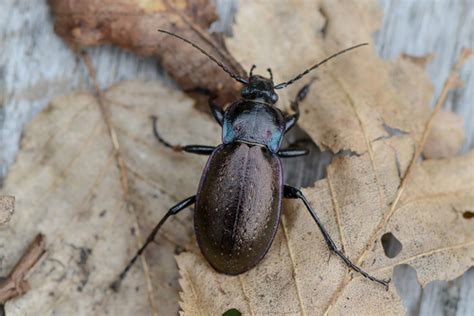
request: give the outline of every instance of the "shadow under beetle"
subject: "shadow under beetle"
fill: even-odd
[[[341,51],[320,62],[288,81],[274,85],[272,72],[269,68],[270,79],[253,74],[256,65],[252,66],[247,80],[233,73],[224,65],[195,44],[184,38],[168,31],[160,30],[160,32],[173,36],[191,45],[207,56],[233,78],[244,85],[241,91],[241,99],[233,103],[224,111],[215,102],[215,96],[210,95],[209,104],[213,116],[222,127],[222,144],[216,147],[200,145],[177,146],[169,143],[161,137],[156,128],[156,118],[153,118],[153,130],[156,137],[162,144],[175,150],[210,156],[202,174],[197,194],[178,203],[170,209],[152,231],[144,244],[129,263],[113,286],[116,289],[132,265],[154,239],[158,231],[169,217],[194,204],[194,225],[197,241],[204,256],[213,268],[219,272],[230,275],[237,275],[249,270],[259,263],[268,251],[273,241],[280,221],[282,198],[301,199],[320,230],[330,250],[339,256],[347,266],[373,281],[382,284],[388,289],[389,280],[380,280],[370,275],[354,264],[339,250],[301,190],[283,183],[283,176],[281,158],[288,158],[306,155],[308,150],[295,148],[279,149],[283,137],[295,124],[299,117],[299,103],[306,97],[312,81],[303,87],[298,93],[291,105],[294,114],[284,115],[275,105],[278,100],[275,90],[286,87],[329,60],[348,51],[367,44],[360,44]]]

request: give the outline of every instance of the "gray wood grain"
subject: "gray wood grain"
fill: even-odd
[[[474,49],[474,0],[424,0],[420,1],[410,0],[397,1],[393,0],[379,0],[384,13],[381,29],[375,35],[377,50],[380,56],[387,59],[395,59],[402,53],[416,56],[433,55],[433,60],[427,65],[427,71],[435,88],[432,106],[440,93],[442,86],[449,74],[451,67],[455,63],[460,51],[464,47]],[[465,84],[463,88],[451,91],[443,108],[456,112],[465,118],[465,130],[466,140],[463,151],[474,147],[474,59],[471,58],[462,68],[461,77]]]
[[[52,21],[46,1],[14,0],[1,0],[0,8],[0,181],[6,174],[18,150],[23,126],[45,107],[53,96],[76,90],[89,89],[85,67],[54,33],[52,27]],[[474,47],[474,0],[469,0],[379,0],[385,16],[380,30],[375,36],[377,50],[383,58],[393,59],[403,52],[417,56],[433,53],[434,57],[427,69],[436,89],[435,96],[439,94],[443,82],[462,47]],[[394,281],[408,311],[407,315],[474,315],[474,269],[469,270],[461,277],[450,282],[436,281],[431,283],[422,290],[416,280],[416,273],[410,266],[400,266],[395,269]],[[142,58],[114,47],[106,46],[89,50],[97,70],[99,84],[103,89],[125,79],[161,80],[172,84],[160,70],[153,59]],[[290,184],[297,186],[307,186],[323,176],[325,167],[333,157],[328,153],[321,153],[302,131],[295,130],[289,138],[290,142],[304,140],[311,149],[311,155],[286,163],[286,176]],[[466,84],[464,88],[451,93],[445,106],[464,117],[467,140],[464,149],[472,148],[474,143],[474,60],[470,60],[464,67],[460,75]],[[238,8],[237,1],[216,0],[222,20],[210,28],[214,30],[222,30],[230,34],[234,14]]]

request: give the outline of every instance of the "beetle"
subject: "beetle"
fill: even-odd
[[[282,198],[299,199],[303,202],[322,234],[329,249],[342,259],[346,265],[363,276],[388,288],[389,280],[380,280],[370,275],[357,266],[339,250],[307,199],[300,189],[284,184],[281,158],[290,158],[309,154],[306,149],[296,148],[280,149],[283,137],[296,123],[300,114],[299,105],[307,95],[313,80],[300,90],[291,105],[293,114],[286,115],[276,107],[278,96],[275,90],[284,88],[291,84],[334,57],[367,44],[365,43],[350,47],[332,55],[289,80],[275,85],[272,72],[268,68],[269,78],[253,74],[256,65],[251,66],[248,78],[245,79],[233,73],[222,63],[194,43],[176,34],[163,30],[159,31],[184,41],[204,54],[215,63],[233,79],[243,84],[240,99],[232,103],[224,110],[215,102],[216,96],[210,93],[209,104],[212,114],[222,128],[222,144],[216,147],[200,145],[177,146],[168,142],[161,136],[156,127],[156,117],[153,117],[153,131],[156,138],[167,147],[180,151],[209,156],[200,181],[197,194],[187,198],[171,208],[154,228],[143,245],[120,275],[117,282],[121,281],[133,264],[149,244],[154,241],[156,234],[169,217],[174,216],[187,207],[194,205],[194,227],[197,241],[202,253],[209,263],[216,271],[229,275],[238,275],[255,267],[264,257],[272,244],[280,221],[282,206]]]

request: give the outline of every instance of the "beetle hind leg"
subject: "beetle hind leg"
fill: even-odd
[[[131,260],[128,264],[120,274],[118,278],[110,286],[114,291],[118,291],[119,288],[122,281],[126,276],[128,272],[133,265],[140,256],[145,250],[149,244],[153,242],[158,232],[162,226],[170,216],[178,214],[182,210],[194,204],[196,200],[196,196],[194,195],[178,203],[174,206],[168,210],[168,211],[154,228],[147,238],[143,246],[139,249]]]
[[[284,198],[298,199],[302,200],[307,209],[318,226],[330,250],[340,257],[348,267],[355,271],[359,273],[368,279],[384,286],[388,291],[388,285],[391,279],[385,280],[381,280],[372,276],[366,272],[356,265],[339,250],[320,220],[316,213],[311,206],[309,202],[300,190],[294,187],[284,185]]]

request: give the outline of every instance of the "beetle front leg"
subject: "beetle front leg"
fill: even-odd
[[[119,276],[117,280],[112,283],[111,288],[116,292],[120,286],[122,280],[123,280],[130,269],[139,257],[145,250],[148,245],[153,242],[159,230],[166,221],[170,216],[178,214],[182,210],[194,204],[196,200],[196,196],[194,195],[178,203],[174,206],[169,209],[168,211],[158,223],[154,228],[147,238],[143,246],[139,249]]]
[[[197,93],[199,94],[208,96],[208,104],[212,114],[215,119],[220,126],[222,126],[223,125],[224,115],[222,108],[215,100],[217,97],[217,95],[206,88],[198,88],[200,87],[196,88],[185,90],[185,92],[190,93]]]
[[[285,125],[285,133],[289,131],[296,123],[298,121],[300,114],[299,105],[306,97],[309,91],[312,84],[315,80],[317,78],[313,78],[310,82],[305,85],[300,89],[295,98],[291,103],[291,110],[295,112],[294,113],[286,118]]]
[[[218,97],[214,94],[210,93],[209,96],[208,104],[211,110],[211,112],[213,115],[213,116],[220,126],[224,125],[223,124],[224,118],[224,113],[221,106],[215,102],[215,99]]]
[[[370,280],[378,283],[384,285],[388,291],[388,284],[391,280],[381,280],[374,277],[370,275],[357,266],[353,263],[339,250],[320,220],[316,213],[312,208],[309,202],[300,190],[294,187],[284,185],[284,197],[294,199],[301,199],[314,220],[318,226],[330,250],[332,251],[340,257],[348,267],[359,273]]]
[[[152,116],[153,131],[154,135],[160,143],[161,143],[165,146],[174,150],[175,151],[182,151],[200,155],[211,155],[215,148],[214,146],[198,145],[185,145],[187,146],[174,145],[170,143],[164,139],[162,137],[159,133],[156,126],[157,121],[157,117],[156,116]]]

